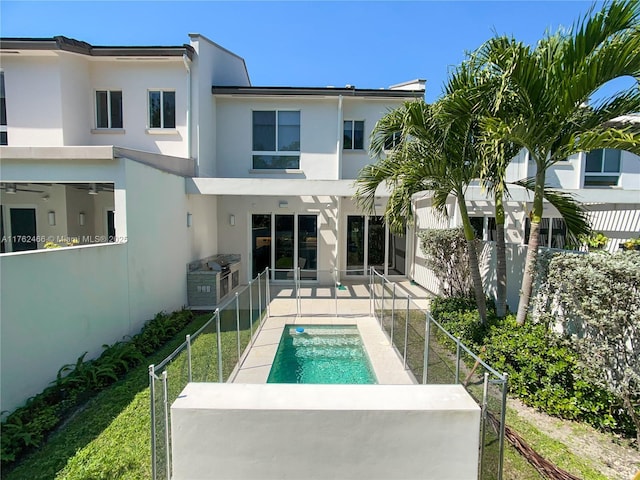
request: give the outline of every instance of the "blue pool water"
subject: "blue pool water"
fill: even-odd
[[[357,326],[310,326],[286,325],[268,378],[267,383],[350,384],[376,384],[376,378],[363,345]],[[305,330],[300,333],[300,327]]]

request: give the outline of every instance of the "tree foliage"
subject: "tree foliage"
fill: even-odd
[[[431,270],[440,281],[442,293],[445,297],[465,297],[472,296],[472,290],[467,249],[468,245],[461,227],[451,229],[432,229],[424,230],[419,233],[422,250],[425,256],[425,266]]]
[[[538,309],[543,312],[540,316],[541,320],[560,327],[574,338],[582,360],[593,381],[610,390],[621,400],[639,432],[640,430],[640,252],[624,251],[613,255],[603,254],[578,255],[572,254],[556,254],[548,262],[546,278],[538,292]]]

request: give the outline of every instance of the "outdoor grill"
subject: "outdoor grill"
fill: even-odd
[[[214,307],[221,303],[233,290],[239,286],[239,275],[241,256],[237,254],[220,254],[189,263],[187,271],[188,305],[192,307]]]

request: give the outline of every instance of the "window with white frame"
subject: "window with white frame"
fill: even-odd
[[[539,239],[539,246],[543,247],[563,249],[567,243],[567,230],[565,222],[562,218],[542,218],[540,224],[538,239]],[[530,219],[526,217],[525,227],[524,245],[528,244],[531,225]]]
[[[4,72],[0,72],[0,145],[8,145],[7,126],[6,106],[5,93],[5,87]]]
[[[101,129],[118,129],[123,128],[122,99],[122,91],[102,90],[98,90],[96,93],[96,128]]]
[[[612,149],[599,149],[590,151],[586,155],[584,186],[587,187],[617,186],[619,180],[621,161],[620,150]]]
[[[348,150],[364,150],[364,121],[354,120],[345,120],[343,123],[343,149]]]
[[[393,132],[389,137],[385,139],[385,143],[384,148],[386,150],[392,150],[398,146],[401,142],[402,139],[401,132]]]
[[[293,111],[276,110],[272,111],[254,111],[252,120],[253,126],[252,169],[299,169],[300,165],[300,111]]]
[[[151,90],[149,93],[149,128],[167,128],[174,129],[176,126],[176,112],[175,91],[159,90]]]

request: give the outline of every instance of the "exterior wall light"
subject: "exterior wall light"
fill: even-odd
[[[286,201],[280,201],[279,204],[279,208],[287,208],[288,206],[288,202]]]
[[[50,226],[55,226],[56,224],[56,219],[55,212],[53,211],[49,211],[48,214],[48,222]]]
[[[79,212],[79,216],[78,219],[80,227],[85,225],[85,213],[83,212]]]
[[[192,225],[192,214],[189,212],[187,212],[187,227],[191,227]]]
[[[229,224],[230,226],[234,226],[236,225],[236,221],[235,216],[234,214],[230,214],[229,217]]]

